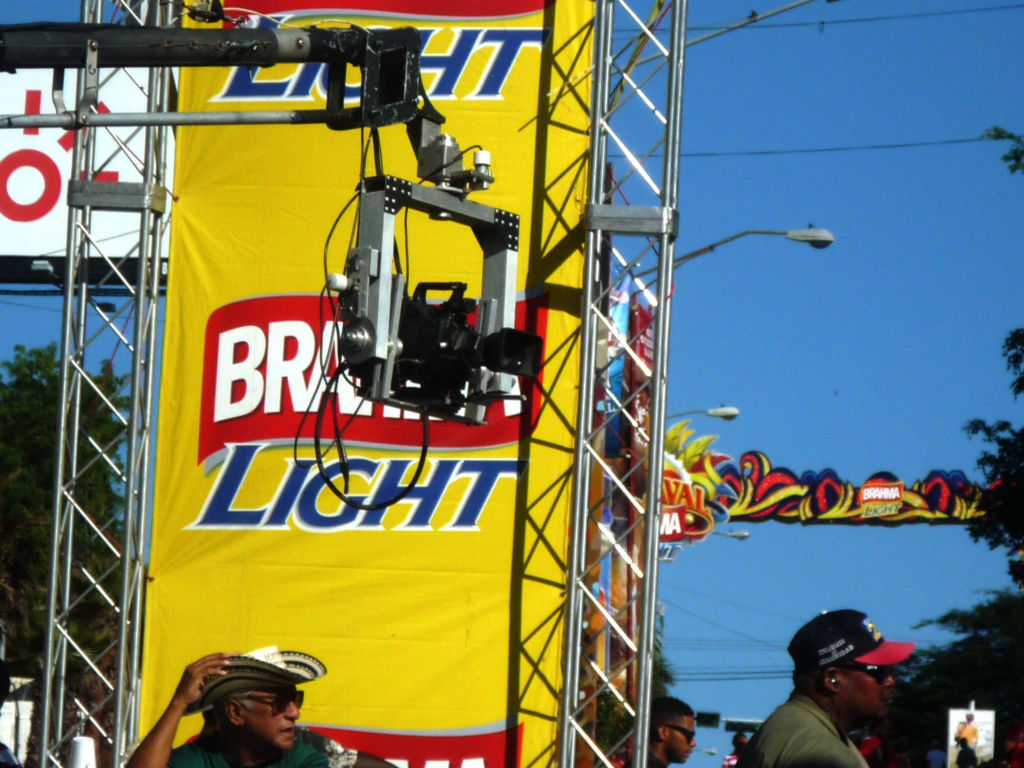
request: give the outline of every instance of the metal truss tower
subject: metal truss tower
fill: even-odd
[[[147,113],[167,111],[171,75],[168,69],[102,71],[88,60],[96,46],[90,45],[86,68],[79,72],[75,104],[65,110],[76,116],[76,133],[68,192],[69,214],[66,254],[61,275],[55,268],[53,278],[63,286],[63,315],[60,349],[60,411],[55,462],[51,586],[46,639],[40,767],[67,765],[72,737],[85,734],[96,738],[99,764],[117,765],[137,731],[141,629],[145,591],[145,551],[149,513],[150,447],[153,431],[159,300],[167,219],[164,215],[169,132],[163,127],[127,128],[88,128],[90,116],[105,111],[104,92],[116,78],[129,79]],[[124,25],[167,24],[168,5],[144,0],[82,0],[82,22],[101,23],[112,9]],[[129,370],[111,364],[117,352],[130,358]],[[63,88],[59,69],[54,82],[55,97]],[[109,168],[115,164],[123,169],[112,182]],[[96,494],[97,484],[107,485],[107,493]]]
[[[687,2],[666,0],[597,0],[595,20],[590,169],[581,338],[581,374],[568,578],[566,643],[559,768],[612,764],[612,756],[631,743],[633,755],[646,755],[655,635],[662,460],[664,441],[672,269],[678,221],[678,192]],[[598,703],[618,709],[634,720],[631,732],[611,738],[597,731]],[[626,580],[625,599],[616,600],[607,588],[607,570],[615,560]],[[625,300],[632,320],[627,331],[610,316],[610,307]],[[632,372],[619,387],[609,373],[618,366]]]

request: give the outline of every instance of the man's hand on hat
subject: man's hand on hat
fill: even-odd
[[[185,708],[199,700],[205,687],[206,682],[212,678],[227,675],[231,660],[238,654],[217,653],[205,656],[189,665],[185,669],[175,692],[173,698],[179,705]]]
[[[166,768],[170,758],[177,727],[189,706],[200,699],[206,683],[210,680],[227,674],[227,670],[236,654],[217,653],[205,656],[187,666],[167,708],[150,731],[140,743],[129,759],[127,768]]]

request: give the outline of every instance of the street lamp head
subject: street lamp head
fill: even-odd
[[[740,411],[737,407],[729,406],[720,407],[704,410],[702,409],[685,411],[671,414],[666,417],[666,422],[684,416],[697,414],[715,418],[720,418],[727,421],[733,420],[740,415]]]
[[[819,249],[825,249],[835,241],[835,237],[829,230],[818,228],[811,228],[786,231],[786,237],[794,241],[808,243],[813,247]]]
[[[711,534],[739,540],[745,540],[749,538],[751,534],[750,531],[745,530],[725,531],[712,530]]]
[[[736,419],[740,415],[740,411],[737,407],[729,406],[724,406],[722,407],[709,409],[704,413],[708,416],[716,418],[720,418],[724,420],[729,421]]]

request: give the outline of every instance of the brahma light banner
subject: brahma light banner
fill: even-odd
[[[272,645],[323,659],[329,674],[307,687],[301,722],[343,743],[411,768],[546,766],[555,759],[571,473],[579,366],[578,345],[593,5],[576,1],[361,0],[328,10],[320,0],[252,0],[252,9],[222,25],[372,29],[414,27],[422,43],[420,63],[426,93],[465,155],[458,164],[469,169],[478,147],[489,151],[494,182],[468,199],[520,217],[514,327],[542,337],[540,375],[518,378],[517,397],[491,403],[481,426],[434,418],[425,426],[416,414],[360,399],[342,379],[338,397],[320,398],[338,358],[332,304],[320,294],[329,273],[342,273],[357,234],[360,178],[384,175],[416,183],[421,175],[404,125],[381,127],[377,144],[368,130],[332,130],[322,124],[178,128],[172,235],[146,622],[141,727],[148,730],[167,704],[185,665],[209,652],[243,652]],[[260,68],[183,69],[178,109],[183,112],[324,109],[328,65],[301,63]],[[483,295],[481,246],[469,226],[407,207],[393,218],[395,253],[380,253],[380,268],[405,274],[410,295],[419,284],[464,282],[466,298]],[[337,447],[319,469],[313,460],[317,433]],[[347,93],[357,103],[359,69],[349,67]],[[178,728],[178,743],[201,730],[197,719]]]

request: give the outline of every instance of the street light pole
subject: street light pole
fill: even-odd
[[[829,230],[820,228],[808,228],[797,230],[769,230],[755,229],[743,231],[675,258],[673,262],[674,269],[689,261],[711,252],[720,246],[748,235],[768,235],[783,236],[796,242],[804,242],[817,249],[825,249],[835,241],[835,237]]]
[[[783,230],[753,229],[742,231],[704,246],[695,250],[674,258],[672,264],[673,271],[683,264],[713,251],[723,245],[743,237],[751,235],[760,235],[783,236],[792,241],[806,243],[816,249],[823,249],[829,247],[836,239],[833,233],[826,229],[810,227],[805,229]],[[634,280],[638,280],[657,271],[656,267],[636,273]]]

